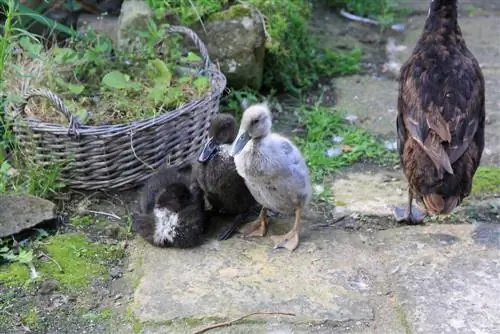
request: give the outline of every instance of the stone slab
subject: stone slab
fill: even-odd
[[[294,312],[296,317],[282,317],[283,322],[318,324],[329,322],[340,324],[354,322],[369,324],[374,321],[374,310],[369,298],[378,288],[382,271],[377,259],[359,236],[329,229],[324,231],[309,231],[304,234],[299,248],[292,253],[284,250],[273,251],[270,238],[242,239],[238,237],[222,242],[209,240],[199,248],[187,250],[161,249],[139,242],[135,254],[144,254],[140,270],[144,273],[135,292],[134,314],[142,321],[160,322],[187,319],[229,319],[256,311]],[[280,229],[279,234],[289,228],[290,221],[275,222],[273,230]]]
[[[500,224],[486,225],[463,225],[431,225],[423,227],[409,227],[379,232],[373,239],[375,247],[387,264],[389,278],[392,283],[393,294],[400,307],[411,333],[452,333],[456,334],[469,333],[497,333],[500,328],[500,260],[498,246],[500,242]]]

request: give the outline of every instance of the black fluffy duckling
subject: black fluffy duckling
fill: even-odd
[[[233,116],[229,114],[218,114],[212,120],[209,130],[209,137],[200,153],[195,169],[195,173],[197,181],[204,193],[214,212],[232,215],[237,215],[234,225],[230,229],[225,231],[220,235],[220,239],[227,239],[256,207],[257,203],[247,187],[244,180],[238,173],[235,166],[234,159],[230,154],[231,145],[236,137],[238,129],[237,124]]]
[[[457,21],[457,0],[432,0],[424,30],[411,56],[401,69],[397,123],[398,149],[401,163],[409,185],[409,199],[407,208],[396,208],[395,215],[400,220],[405,220],[411,223],[420,223],[426,215],[449,214],[470,193],[473,177],[480,162],[484,144],[485,106],[485,91],[484,80],[479,64],[467,47]],[[413,198],[425,208],[425,213],[416,207],[412,207]]]
[[[139,195],[139,204],[134,216],[134,225],[136,230],[145,240],[154,245],[162,247],[171,247],[184,248],[196,246],[201,243],[205,225],[203,193],[192,176],[192,168],[190,164],[182,167],[164,167],[150,177],[143,187]]]

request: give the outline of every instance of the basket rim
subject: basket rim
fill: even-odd
[[[222,72],[218,70],[214,72],[211,70],[211,74],[212,79],[210,84],[210,88],[205,95],[197,99],[190,100],[183,104],[172,110],[164,110],[155,115],[128,122],[113,124],[88,125],[82,124],[78,126],[78,131],[81,135],[90,134],[96,132],[120,133],[124,131],[128,131],[132,128],[135,129],[149,126],[153,124],[163,123],[184,114],[192,111],[196,105],[212,100],[215,97],[220,97],[225,90],[227,80]],[[14,116],[14,121],[21,123],[25,123],[34,129],[45,128],[43,129],[54,133],[67,133],[70,124],[53,123],[41,121],[34,119],[25,118],[19,114]],[[11,110],[17,107],[11,106]]]

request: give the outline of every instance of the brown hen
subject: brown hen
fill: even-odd
[[[457,0],[432,0],[423,32],[411,56],[401,69],[397,121],[398,151],[405,175],[409,184],[409,199],[407,208],[395,208],[395,214],[398,220],[413,223],[420,223],[426,215],[449,214],[470,193],[473,177],[481,159],[484,143],[485,109],[485,95],[484,80],[479,64],[467,47],[457,21]],[[413,198],[425,208],[425,213],[412,204]]]

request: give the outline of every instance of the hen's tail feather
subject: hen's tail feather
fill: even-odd
[[[449,214],[457,207],[459,203],[459,199],[457,196],[453,196],[445,198],[441,195],[437,194],[431,194],[423,196],[423,201],[425,205],[427,211],[430,215],[445,214]]]

